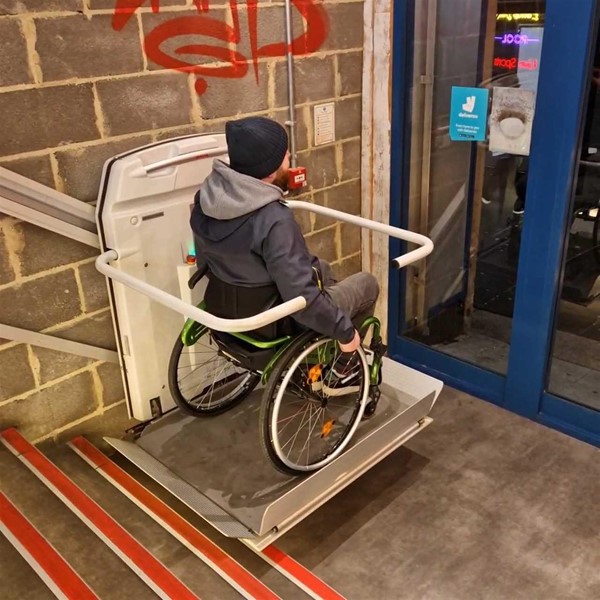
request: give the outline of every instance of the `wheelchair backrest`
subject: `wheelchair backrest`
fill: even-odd
[[[244,287],[226,283],[222,281],[210,273],[204,299],[207,312],[221,318],[233,319],[250,317],[273,307],[283,302],[275,284],[257,287]],[[253,331],[246,333],[262,341],[270,341],[278,337],[289,335],[293,335],[296,330],[293,321],[290,317]]]

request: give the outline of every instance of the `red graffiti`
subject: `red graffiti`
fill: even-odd
[[[144,48],[147,58],[165,68],[198,75],[195,87],[198,94],[203,94],[207,88],[205,77],[240,78],[248,74],[249,60],[236,49],[242,40],[237,0],[228,0],[232,25],[202,14],[210,11],[209,0],[193,0],[199,15],[175,17],[157,26],[144,37]],[[329,26],[327,14],[318,0],[292,0],[292,4],[304,19],[304,32],[292,40],[291,51],[296,55],[306,55],[316,52],[326,40]],[[256,81],[259,80],[259,59],[285,56],[287,49],[285,40],[260,46],[258,36],[259,15],[257,0],[247,0],[248,30],[251,58]],[[146,0],[117,0],[112,21],[113,28],[118,31],[124,28],[139,8],[146,4]],[[166,41],[184,36],[198,37],[198,43],[180,45],[170,52],[163,49]],[[151,10],[157,14],[160,10],[160,0],[150,0]],[[217,64],[198,64],[198,60],[213,58]],[[221,42],[222,45],[206,43],[210,41]]]

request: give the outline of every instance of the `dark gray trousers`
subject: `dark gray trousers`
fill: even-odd
[[[379,294],[379,285],[376,278],[370,273],[362,272],[352,275],[338,282],[335,278],[330,264],[320,258],[321,268],[325,290],[335,304],[348,314],[357,330],[366,318],[373,315],[375,307]]]

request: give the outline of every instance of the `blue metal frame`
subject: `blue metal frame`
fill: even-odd
[[[400,199],[408,197],[409,179],[402,176],[409,171],[410,153],[404,150],[409,147],[411,135],[409,112],[410,101],[408,97],[412,72],[411,51],[414,34],[414,16],[411,3],[404,0],[394,2],[393,19],[394,42],[393,47],[392,74],[391,130],[392,134],[390,186],[391,190],[390,205],[390,223],[399,225],[405,222],[407,216],[402,213],[406,207]],[[390,271],[388,294],[388,339],[392,340],[401,335],[400,317],[406,314],[405,292],[406,286],[406,269]],[[398,256],[406,251],[406,244],[395,238],[389,238],[389,256]]]
[[[583,114],[589,89],[590,60],[595,24],[595,0],[579,0],[576,11],[568,0],[548,0],[531,153],[527,194],[530,200],[524,218],[514,314],[506,393],[506,407],[530,418],[535,418],[543,408],[540,401],[546,382],[550,360],[556,309],[562,281],[562,264],[567,242],[570,207],[573,195],[582,132]],[[568,94],[562,93],[558,90],[568,90]],[[575,418],[577,406],[573,405]]]
[[[569,214],[575,179],[585,105],[589,88],[590,63],[597,25],[597,0],[578,0],[576,11],[571,0],[547,0],[544,36],[529,170],[527,210],[524,217],[507,377],[476,367],[403,337],[401,330],[405,312],[403,280],[392,272],[390,279],[389,320],[390,353],[398,360],[437,376],[454,386],[593,444],[600,445],[600,413],[545,392],[553,338],[557,303],[562,281],[562,263],[566,250]],[[407,76],[411,62],[410,7],[414,0],[396,0],[394,7],[394,39],[402,41],[393,47],[392,144],[390,222],[405,226],[409,161],[410,131],[408,126],[410,80]],[[396,253],[402,249],[394,243],[390,251]]]

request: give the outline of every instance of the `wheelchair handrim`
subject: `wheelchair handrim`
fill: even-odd
[[[277,431],[277,418],[284,393],[293,374],[305,357],[325,342],[321,339],[314,342],[297,357],[289,368],[280,385],[275,398],[270,416],[271,439],[274,451],[281,462],[287,467],[294,470],[307,472],[319,469],[329,463],[340,455],[350,442],[360,423],[367,403],[369,391],[369,369],[364,351],[361,346],[358,351],[363,371],[363,389],[358,412],[351,427],[346,436],[337,446],[333,452],[320,461],[307,465],[300,465],[291,461],[284,455]]]

